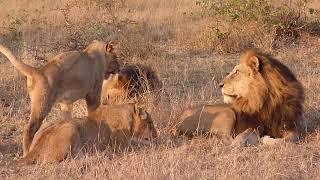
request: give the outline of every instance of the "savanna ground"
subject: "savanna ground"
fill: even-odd
[[[319,12],[320,4],[317,0],[311,1],[289,0],[277,1],[272,5],[270,0],[224,0],[220,1],[210,0],[198,1],[192,0],[76,0],[0,0],[0,43],[12,49],[16,55],[27,63],[36,66],[41,66],[51,57],[61,51],[81,49],[94,39],[117,42],[121,63],[140,63],[152,66],[158,74],[164,85],[160,100],[155,103],[150,96],[146,96],[148,109],[151,113],[160,134],[158,145],[154,145],[120,153],[114,153],[110,150],[82,158],[70,160],[57,164],[42,166],[35,165],[18,168],[13,161],[22,155],[21,143],[22,139],[22,130],[29,117],[29,100],[26,90],[26,79],[18,73],[6,58],[0,56],[0,124],[0,178],[15,179],[139,179],[320,179],[320,98],[318,94],[320,90],[320,43]],[[250,47],[257,47],[271,53],[292,69],[304,86],[306,95],[305,108],[305,116],[308,134],[305,141],[299,145],[285,144],[273,147],[262,145],[243,148],[230,148],[217,139],[196,138],[192,140],[171,137],[169,133],[170,126],[183,109],[200,104],[223,102],[218,83],[238,62],[240,51]],[[86,109],[83,101],[79,101],[74,108],[72,116],[83,117],[86,113]],[[55,107],[47,118],[47,122],[56,120],[60,111]]]

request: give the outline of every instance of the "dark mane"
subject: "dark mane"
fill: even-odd
[[[119,74],[124,77],[128,80],[128,87],[130,91],[130,94],[140,94],[149,90],[151,91],[158,90],[162,88],[162,83],[159,79],[155,71],[149,66],[144,65],[140,64],[135,64],[137,65],[129,65],[125,66],[120,70]]]

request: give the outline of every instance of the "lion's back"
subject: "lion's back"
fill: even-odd
[[[215,105],[206,105],[198,107],[185,110],[179,117],[179,121],[176,129],[176,133],[181,134],[185,134],[189,136],[198,133],[204,134],[209,133],[209,134],[216,133],[222,133],[231,135],[234,125],[236,121],[236,115],[234,111],[227,105],[223,104],[219,104]]]

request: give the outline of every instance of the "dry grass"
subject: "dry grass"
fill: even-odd
[[[229,179],[319,179],[320,159],[320,95],[320,81],[318,77],[320,72],[320,62],[318,56],[320,52],[320,39],[306,33],[303,37],[303,42],[297,45],[274,50],[267,49],[292,69],[303,84],[306,91],[305,114],[309,133],[306,141],[299,145],[285,144],[278,147],[258,146],[239,149],[226,146],[215,138],[209,139],[200,138],[192,140],[171,137],[168,133],[169,126],[184,108],[200,104],[221,102],[221,95],[217,84],[232,68],[238,62],[239,54],[218,54],[213,52],[212,19],[202,14],[202,9],[192,0],[124,0],[120,1],[110,0],[103,1],[99,0],[63,0],[59,1],[49,0],[40,1],[36,0],[0,1],[0,42],[13,49],[15,54],[29,64],[39,66],[59,51],[74,49],[80,49],[93,39],[114,40],[118,42],[123,63],[144,63],[154,68],[163,82],[164,88],[161,99],[155,106],[151,103],[148,107],[160,133],[159,144],[119,154],[108,151],[97,153],[96,155],[41,167],[37,166],[16,167],[13,160],[21,155],[22,128],[29,118],[29,99],[26,94],[26,81],[5,58],[0,58],[0,124],[0,178],[17,179],[81,179]],[[78,102],[72,116],[83,117],[86,111],[83,100]],[[47,119],[51,121],[56,120],[60,110],[55,107]],[[244,34],[250,38],[259,36],[250,34]],[[255,45],[263,48],[267,45],[262,44]],[[319,6],[316,0],[312,6]],[[269,40],[266,34],[265,44]]]

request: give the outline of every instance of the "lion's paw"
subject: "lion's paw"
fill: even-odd
[[[269,145],[274,145],[279,144],[284,141],[281,139],[276,138],[272,138],[269,136],[265,136],[261,138],[261,142],[264,144]]]

